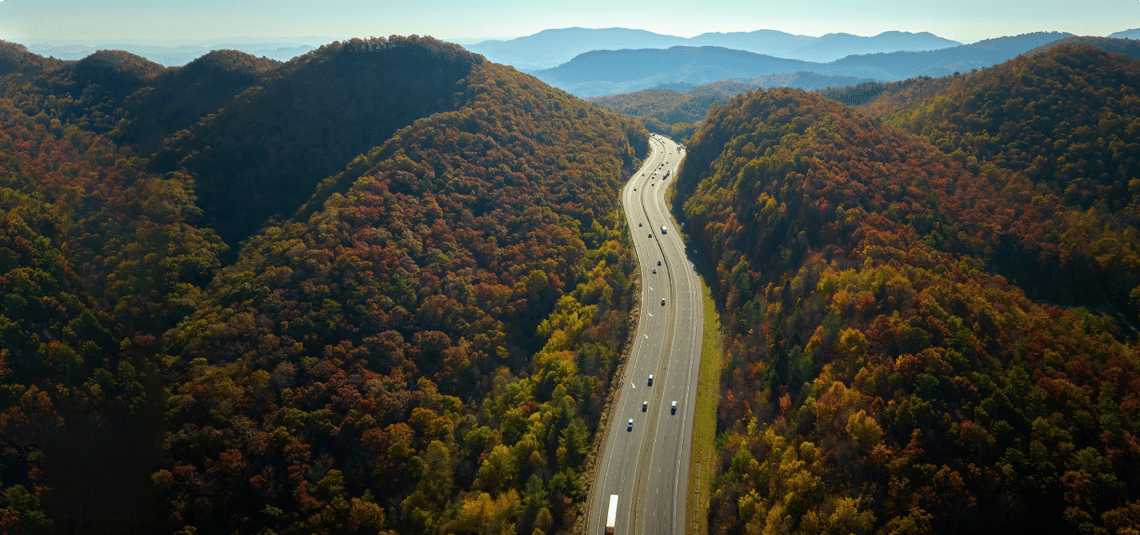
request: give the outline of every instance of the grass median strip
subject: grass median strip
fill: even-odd
[[[704,325],[702,331],[702,345],[700,373],[689,475],[690,480],[689,489],[688,510],[696,515],[695,519],[690,516],[690,524],[694,525],[698,533],[707,533],[707,510],[717,461],[716,442],[716,409],[719,396],[719,380],[722,358],[719,317],[709,288],[702,276],[701,281],[704,312]]]

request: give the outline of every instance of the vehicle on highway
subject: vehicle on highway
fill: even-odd
[[[627,431],[632,431],[633,425],[633,418],[629,419],[627,427]]]
[[[676,409],[677,403],[674,399],[671,404],[671,414],[675,414],[676,413]]]
[[[666,226],[662,226],[661,228],[661,232],[663,235],[667,234],[667,228]]]
[[[653,384],[653,376],[651,373],[648,377],[648,382],[647,386],[650,386],[650,388]]]
[[[658,260],[657,262],[657,266],[661,266],[662,264],[661,260]]]
[[[648,235],[649,238],[652,238],[653,236],[650,232]]]
[[[662,306],[665,306],[666,302],[665,304],[665,298],[662,298],[661,303]]]
[[[655,268],[653,268],[652,272],[653,274],[657,274],[657,269]]]
[[[642,412],[647,412],[648,405],[648,401],[643,401]]]
[[[610,501],[605,532],[606,535],[614,535],[615,531],[617,509],[618,495],[610,495]]]
[[[642,225],[641,221],[640,223],[639,221],[639,227],[643,226]]]

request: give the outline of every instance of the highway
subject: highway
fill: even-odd
[[[615,534],[684,534],[692,521],[686,509],[689,465],[702,340],[703,306],[699,279],[684,250],[684,245],[665,201],[666,186],[674,180],[684,153],[669,139],[655,135],[650,138],[651,154],[622,190],[622,202],[640,266],[641,304],[635,341],[622,380],[591,495],[588,534],[604,534],[611,494],[619,495]],[[671,410],[672,401],[676,401],[676,412]],[[627,427],[632,418],[632,431]]]

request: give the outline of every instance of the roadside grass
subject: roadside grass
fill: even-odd
[[[701,281],[704,311],[704,320],[699,383],[689,473],[690,480],[689,488],[693,489],[688,498],[688,509],[695,533],[706,534],[708,529],[706,522],[713,481],[716,474],[716,409],[719,398],[719,380],[723,354],[720,338],[720,323],[710,288],[702,276]]]

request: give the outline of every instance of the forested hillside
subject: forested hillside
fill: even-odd
[[[119,52],[79,62],[52,62],[5,44],[0,94],[0,338],[0,531],[12,533],[99,532],[299,533],[403,533],[566,532],[578,517],[589,450],[624,343],[633,301],[633,258],[621,232],[617,191],[647,149],[646,131],[634,121],[584,103],[529,77],[432,38],[397,38],[335,43],[285,64],[222,51],[181,68],[165,69]],[[356,72],[376,75],[361,88],[316,92],[311,84]],[[400,104],[408,92],[436,97],[413,109]],[[261,215],[229,215],[249,207]],[[118,69],[132,76],[101,77]],[[239,252],[234,241],[251,235]]]
[[[160,171],[183,168],[196,177],[204,223],[216,229],[228,243],[236,243],[257,231],[268,216],[290,216],[308,197],[323,178],[340,170],[354,157],[383,142],[416,119],[455,108],[454,94],[464,89],[461,83],[482,58],[440,41],[430,44],[415,40],[395,39],[381,43],[360,41],[329,44],[282,65],[236,97],[217,113],[212,113],[187,130],[175,132],[154,161],[153,167]]]
[[[1137,302],[1118,299],[1137,285],[1136,231],[1127,176],[1135,176],[1128,126],[1135,122],[1138,62],[1085,47],[1061,47],[958,78],[917,108],[900,105],[877,119],[815,95],[784,88],[742,95],[714,109],[690,142],[675,198],[690,234],[715,269],[715,287],[727,344],[718,414],[720,465],[710,508],[710,531],[736,533],[890,533],[1016,531],[1127,533],[1140,523],[1140,418],[1140,351],[1136,346]]]
[[[29,117],[12,97],[0,101],[0,252],[0,459],[0,524],[7,533],[52,533],[63,527],[99,531],[98,527],[137,525],[152,516],[153,496],[141,485],[158,466],[164,379],[161,363],[154,359],[162,334],[194,309],[205,284],[220,265],[218,255],[227,248],[213,231],[186,223],[200,212],[194,203],[193,181],[181,173],[156,175],[145,172],[145,163],[105,138],[41,112]]]
[[[899,107],[889,95],[867,105],[866,110],[901,128],[920,134],[948,155],[973,156],[981,162],[1015,173],[1030,182],[1017,190],[1022,201],[1043,209],[1041,233],[1055,235],[1056,246],[1038,237],[1023,245],[1037,254],[999,254],[995,259],[1003,273],[1018,279],[1031,296],[1058,302],[1095,305],[1106,301],[1125,311],[1140,305],[1140,236],[1136,236],[1140,218],[1140,100],[1136,97],[1140,82],[1140,61],[1087,46],[1063,47],[1064,53],[1044,53],[1012,60],[1001,68],[989,69],[955,80],[906,107]]]

